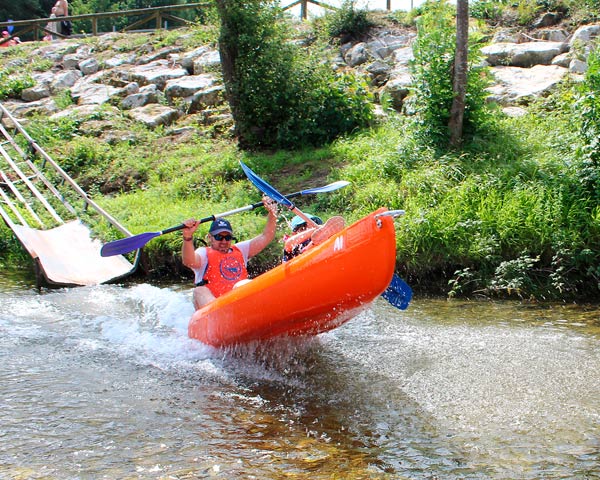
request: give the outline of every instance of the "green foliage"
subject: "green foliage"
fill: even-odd
[[[528,293],[535,291],[535,280],[532,276],[533,267],[537,264],[540,258],[533,258],[525,254],[513,260],[506,261],[502,262],[496,269],[495,276],[487,289],[497,293],[505,291],[509,295],[514,293],[521,298]]]
[[[58,145],[63,144],[65,140],[70,140],[76,134],[81,122],[71,117],[63,117],[58,120],[49,122],[44,118],[37,117],[33,118],[27,129],[29,135],[42,145]]]
[[[128,10],[141,9],[185,3],[181,1],[163,0],[73,0],[70,4],[70,14],[77,15],[89,14],[99,12],[115,12]],[[208,3],[199,9],[181,10],[172,13],[178,17],[193,22],[206,25],[215,19],[214,10],[214,6]],[[109,32],[114,30],[121,30],[134,22],[144,19],[148,15],[141,15],[137,17],[127,16],[104,18],[98,20],[97,25],[98,30],[104,32]],[[76,30],[80,29],[87,32],[91,31],[91,20],[79,20],[75,25]],[[138,28],[155,28],[156,20],[152,17],[145,23],[141,24]]]
[[[233,110],[241,146],[248,149],[277,147],[296,148],[306,145],[321,145],[337,136],[368,124],[372,117],[368,91],[365,84],[352,75],[335,76],[328,67],[320,63],[322,59],[309,55],[303,55],[299,47],[288,40],[289,36],[286,23],[282,21],[281,11],[268,2],[255,1],[242,3],[230,3],[224,15],[221,42],[226,48],[235,53],[233,84],[229,86],[235,107]]]
[[[241,151],[226,138],[177,135],[179,128],[150,130],[123,116],[111,114],[112,106],[86,119],[71,117],[53,121],[43,118],[28,118],[27,129],[33,138],[74,176],[99,203],[135,233],[158,230],[181,222],[184,218],[208,216],[258,201],[261,194],[246,181],[237,163],[241,158],[281,191],[294,191],[340,179],[351,180],[351,186],[329,194],[299,198],[300,207],[323,216],[343,215],[348,223],[380,206],[406,210],[406,216],[396,219],[397,267],[413,286],[444,286],[435,293],[466,296],[477,295],[548,299],[597,298],[600,288],[600,209],[594,152],[598,135],[598,67],[595,57],[581,89],[567,81],[551,95],[528,106],[528,114],[515,119],[493,112],[474,125],[460,152],[446,150],[434,142],[423,142],[424,116],[391,116],[368,129],[358,129],[318,149],[310,147],[312,141],[325,141],[330,123],[343,123],[357,114],[370,118],[370,107],[360,100],[367,87],[355,76],[335,76],[317,60],[327,58],[320,52],[290,48],[287,41],[271,42],[268,30],[285,30],[285,26],[266,26],[262,45],[244,37],[243,49],[254,45],[257,71],[248,73],[244,87],[269,122],[249,124],[264,127],[276,144],[307,142],[305,149],[252,152]],[[179,266],[180,235],[166,235],[149,243],[145,250],[155,274],[173,273]],[[251,238],[264,226],[264,210],[235,216],[235,225],[241,239]],[[19,255],[28,260],[7,228],[0,228],[0,262],[19,261]],[[129,36],[117,47],[124,50],[157,43],[176,40],[169,35]],[[279,258],[280,244],[275,241],[259,260],[261,269]],[[266,62],[271,48],[277,62],[290,61],[286,76],[266,76],[280,64]],[[115,238],[118,234],[101,224],[98,231],[105,240]],[[343,92],[360,91],[347,108]],[[441,56],[433,41],[422,54]],[[440,48],[454,45],[440,34]],[[271,77],[286,85],[271,85]],[[292,115],[290,106],[302,107]],[[432,78],[444,87],[441,76]],[[449,68],[441,61],[435,68]],[[103,128],[110,124],[110,138]]]
[[[288,119],[278,127],[276,144],[282,147],[290,147],[295,148],[305,145],[322,145],[345,133],[369,124],[373,118],[368,87],[362,79],[350,73],[335,75],[325,66],[315,67],[312,88],[305,84],[303,91],[298,92],[299,96],[293,103],[298,103],[293,111],[289,112]]]
[[[588,55],[588,69],[585,75],[585,80],[580,87],[580,96],[576,106],[577,112],[581,120],[581,133],[583,144],[579,152],[582,164],[579,171],[579,178],[588,194],[596,201],[600,201],[600,54],[597,48]]]
[[[345,0],[339,9],[327,12],[323,17],[315,22],[321,24],[326,36],[331,39],[338,38],[345,42],[352,38],[359,38],[366,34],[375,24],[370,19],[368,9],[356,9],[356,1],[352,0]]]
[[[20,98],[22,91],[35,85],[35,83],[32,77],[27,73],[21,73],[15,68],[7,68],[0,71],[0,100],[4,100],[8,98]]]
[[[540,9],[539,5],[535,1],[527,0],[519,0],[516,7],[517,15],[517,22],[521,25],[526,25],[531,23],[536,17]]]
[[[543,299],[584,296],[598,293],[598,265],[600,250],[592,245],[600,243],[599,206],[579,187],[574,145],[578,143],[578,125],[568,119],[572,97],[563,89],[532,108],[532,114],[518,118],[498,117],[488,124],[488,129],[466,143],[462,151],[442,153],[415,140],[412,119],[399,118],[371,130],[335,143],[332,151],[347,163],[335,176],[352,181],[353,193],[332,198],[332,206],[339,211],[351,212],[353,218],[382,205],[406,210],[407,215],[397,220],[397,253],[399,268],[404,269],[407,277],[432,285],[431,278],[447,279],[447,295],[474,295],[532,297]]]
[[[57,93],[54,97],[55,105],[60,109],[64,109],[69,106],[74,104],[74,100],[71,96],[71,93],[69,89],[63,89]]]
[[[93,138],[83,137],[74,142],[69,143],[65,151],[61,165],[67,173],[75,173],[79,171],[84,171],[94,164],[102,163],[106,163],[109,152],[109,147],[102,143],[98,142]]]
[[[418,36],[413,49],[415,58],[411,65],[414,80],[413,105],[419,118],[420,124],[419,134],[422,141],[440,146],[445,146],[449,138],[448,124],[454,95],[453,86],[453,69],[456,46],[456,36],[454,22],[455,9],[446,1],[430,1],[422,5],[423,13],[417,22]],[[471,135],[484,125],[487,118],[486,95],[485,88],[488,83],[486,71],[475,66],[480,56],[478,50],[473,43],[469,49],[470,68],[468,72],[467,91],[463,124],[464,136]]]
[[[0,266],[5,272],[7,267],[14,269],[15,266],[31,266],[31,259],[29,255],[21,245],[19,241],[16,237],[4,222],[0,222]]]
[[[469,6],[469,13],[471,17],[492,22],[497,22],[501,18],[503,10],[503,4],[497,0],[476,0]]]

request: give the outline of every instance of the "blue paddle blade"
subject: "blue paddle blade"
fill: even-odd
[[[405,282],[395,273],[392,280],[386,290],[380,295],[392,305],[401,310],[405,310],[408,306],[412,297],[412,290],[409,285]]]
[[[266,195],[277,202],[291,209],[294,208],[294,204],[290,200],[280,193],[273,187],[254,173],[250,168],[241,161],[240,162],[241,166],[244,172],[250,181],[260,190]]]
[[[106,257],[124,254],[141,248],[152,239],[162,234],[162,232],[149,232],[117,240],[104,244],[101,249],[100,253],[102,257]]]

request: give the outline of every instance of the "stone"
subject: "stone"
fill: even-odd
[[[156,104],[151,104],[140,107],[130,110],[128,114],[134,120],[143,123],[150,128],[155,128],[158,126],[163,125],[167,126],[176,121],[179,116],[178,110],[167,106]]]

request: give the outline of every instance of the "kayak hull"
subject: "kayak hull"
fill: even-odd
[[[279,336],[306,336],[315,335],[336,328],[354,317],[369,306],[372,301],[384,291],[391,281],[394,272],[396,251],[394,222],[391,216],[380,215],[387,210],[383,208],[361,219],[312,249],[284,263],[223,295],[194,313],[188,327],[189,337],[216,347],[220,347],[270,339]]]

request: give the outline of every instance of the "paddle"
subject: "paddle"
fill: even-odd
[[[380,295],[392,305],[401,310],[405,310],[407,308],[412,297],[412,290],[409,285],[401,279],[395,272],[388,288]]]
[[[147,243],[154,238],[164,234],[173,232],[186,227],[182,224],[155,232],[147,232],[117,240],[104,244],[101,249],[101,256],[105,257],[123,254],[136,250],[143,247]],[[331,192],[349,185],[349,181],[337,181],[321,187],[316,187],[303,190],[287,195],[288,199],[304,195]],[[221,218],[257,208],[263,206],[263,202],[259,202],[242,207],[222,213],[206,217],[199,220],[200,223],[212,221],[216,218]]]
[[[249,180],[262,192],[270,198],[283,205],[300,217],[312,227],[318,227],[318,224],[311,218],[296,207],[289,199],[290,196],[286,197],[280,193],[268,183],[257,175],[246,165],[241,160],[240,162],[241,166]]]

